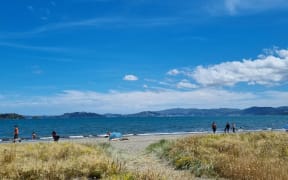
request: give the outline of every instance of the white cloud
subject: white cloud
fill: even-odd
[[[178,69],[171,69],[173,70],[169,70],[167,73],[168,75],[172,75],[173,76],[177,75],[181,73]]]
[[[83,91],[67,90],[53,96],[33,97],[18,97],[18,100],[12,100],[8,98],[2,100],[0,107],[0,112],[15,112],[23,114],[60,114],[65,112],[84,111],[102,113],[133,113],[148,110],[159,110],[176,107],[191,108],[217,108],[221,107],[240,108],[244,108],[252,106],[265,106],[269,103],[269,106],[282,106],[287,105],[288,92],[273,91],[252,93],[248,93],[230,92],[225,90],[204,88],[206,89],[195,89],[197,90],[182,92],[184,91],[147,91],[121,92],[100,93],[92,91]]]
[[[185,67],[187,68],[182,68],[169,70],[166,74],[172,76],[182,75],[186,76],[190,76],[192,75],[191,68]]]
[[[194,89],[198,87],[197,85],[191,83],[187,80],[183,79],[185,80],[183,80],[178,83],[177,82],[177,86],[176,84],[177,88],[182,89],[182,88],[187,89]]]
[[[134,75],[125,75],[123,78],[123,80],[130,81],[137,81],[138,79],[138,77]]]
[[[282,58],[287,58],[288,56],[288,50],[276,50],[276,53]]]
[[[253,60],[248,60],[227,62],[207,67],[198,66],[190,76],[198,83],[205,86],[231,86],[242,82],[250,84],[256,84],[270,86],[275,85],[286,82],[288,79],[288,50],[277,50],[274,55],[262,56],[262,58]],[[188,74],[192,72],[187,72]]]

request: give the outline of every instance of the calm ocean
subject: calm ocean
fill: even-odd
[[[18,125],[20,130],[20,138],[31,138],[32,131],[35,131],[38,137],[42,137],[43,138],[51,136],[51,133],[54,129],[61,137],[78,136],[96,136],[105,134],[108,131],[116,131],[125,134],[129,134],[146,135],[158,133],[182,133],[193,132],[197,133],[211,131],[211,124],[214,120],[217,124],[217,131],[219,132],[223,131],[226,122],[235,123],[237,128],[241,128],[244,130],[252,130],[275,129],[282,129],[284,125],[288,123],[288,116],[241,116],[237,117],[169,117],[125,118],[114,118],[72,119],[38,119],[16,120],[0,120],[0,139],[9,139],[13,137],[13,133],[14,125]]]

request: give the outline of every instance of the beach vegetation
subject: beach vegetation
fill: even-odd
[[[108,144],[94,145],[96,144],[86,144],[66,142],[56,143],[46,142],[44,143],[20,143],[0,144],[0,154],[1,152],[0,161],[1,164],[0,169],[0,177],[4,179],[23,179],[27,180],[38,179],[51,179],[55,180],[74,179],[121,179],[125,180],[144,179],[160,179],[158,178],[153,178],[158,174],[137,172],[130,172],[126,169],[125,164],[116,159],[112,159],[106,151],[109,146]]]
[[[253,133],[230,134],[204,135],[190,136],[185,138],[171,141],[161,141],[155,144],[150,145],[147,149],[150,152],[155,152],[159,157],[164,158],[169,161],[172,166],[176,169],[187,170],[196,176],[201,177],[236,179],[288,179],[288,140],[288,133],[282,132],[255,132]]]
[[[161,139],[159,142],[151,144],[146,148],[146,151],[149,153],[153,152],[154,153],[161,157],[164,156],[164,153],[169,151],[167,151],[167,148],[171,147],[170,146],[170,141],[165,139]]]

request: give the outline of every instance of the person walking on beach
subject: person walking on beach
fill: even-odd
[[[36,139],[36,135],[35,131],[33,131],[32,136],[32,140],[35,140]]]
[[[236,126],[234,122],[232,125],[232,132],[235,133],[236,133]]]
[[[13,141],[14,143],[18,140],[19,136],[19,129],[17,125],[15,125],[14,128],[14,140]],[[20,138],[19,141],[20,142],[21,142]]]
[[[225,133],[229,133],[230,127],[229,121],[228,123],[227,121],[224,131]]]
[[[212,128],[214,135],[216,132],[217,126],[215,122],[213,122],[212,124]]]

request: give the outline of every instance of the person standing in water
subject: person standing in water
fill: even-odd
[[[35,131],[33,131],[32,136],[32,140],[35,140],[36,139],[36,135]]]
[[[232,132],[235,133],[236,133],[236,126],[234,122],[232,125]]]
[[[212,128],[214,135],[216,132],[217,126],[215,122],[213,122],[212,124]]]
[[[19,129],[17,125],[15,125],[14,128],[14,140],[13,141],[14,143],[19,139],[19,142],[21,142],[21,140],[19,138],[19,133]]]

